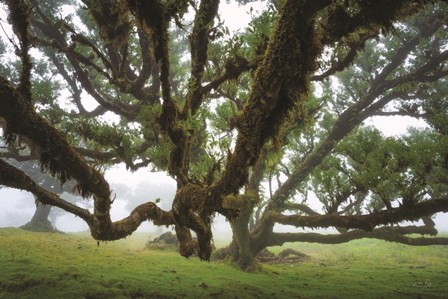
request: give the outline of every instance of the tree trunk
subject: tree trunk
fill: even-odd
[[[230,253],[234,262],[242,269],[250,271],[255,270],[258,266],[255,260],[255,256],[252,254],[251,247],[251,241],[249,232],[248,227],[248,223],[239,217],[231,222],[231,225],[234,238],[233,239],[233,246],[230,247],[231,249]]]
[[[253,240],[251,233],[249,229],[249,224],[252,213],[254,209],[254,202],[249,201],[240,211],[239,216],[230,220],[230,222],[233,234],[233,239],[232,244],[228,247],[233,260],[238,266],[238,267],[247,271],[252,271],[256,270],[260,268],[260,266],[256,260],[255,257],[258,251],[254,251]]]
[[[230,221],[233,235],[233,239],[229,246],[218,251],[215,257],[220,260],[229,258],[240,268],[246,271],[254,271],[258,270],[262,267],[257,260],[256,257],[258,253],[267,247],[268,242],[266,242],[271,236],[271,232],[268,228],[251,231],[249,229],[249,220],[246,214],[240,214],[240,216]]]
[[[22,228],[28,230],[32,231],[47,232],[54,232],[55,230],[51,222],[48,218],[51,211],[52,206],[50,205],[44,205],[40,203],[37,203],[35,212],[32,218],[29,222],[22,226]]]

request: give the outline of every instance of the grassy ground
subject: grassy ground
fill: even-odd
[[[0,298],[170,298],[174,297],[197,298],[448,298],[448,247],[412,247],[372,240],[362,240],[340,245],[289,244],[288,246],[310,255],[312,259],[302,263],[263,266],[265,270],[259,273],[245,273],[225,263],[205,263],[195,258],[185,259],[175,252],[143,250],[148,236],[138,233],[127,239],[98,245],[88,234],[55,234],[35,233],[9,228],[0,230]],[[282,248],[276,247],[272,251],[277,252]]]

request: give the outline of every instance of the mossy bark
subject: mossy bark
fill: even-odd
[[[251,270],[256,269],[257,265],[252,250],[252,242],[248,226],[250,216],[250,212],[246,209],[241,212],[239,216],[235,218],[230,221],[231,226],[235,244],[233,245],[234,250],[232,254],[233,261],[241,268],[247,270]]]

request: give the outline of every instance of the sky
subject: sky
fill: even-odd
[[[34,198],[28,193],[11,189],[0,189],[0,227],[9,226],[19,226],[24,224],[31,219],[35,209]],[[114,185],[127,184],[132,188],[142,183],[147,183],[164,185],[169,184],[175,191],[175,184],[174,180],[164,174],[156,173],[152,173],[145,169],[132,173],[126,171],[123,166],[118,166],[110,170],[106,173],[106,177],[114,190]],[[234,3],[226,4],[222,1],[220,14],[222,18],[231,31],[237,31],[247,24],[251,18],[250,12],[257,14],[258,7],[266,5],[264,1],[257,1],[249,4],[243,8]],[[425,127],[426,123],[407,117],[376,117],[366,121],[366,123],[374,126],[381,130],[386,136],[396,136],[403,133],[410,127]],[[87,229],[87,225],[81,220],[71,215],[66,215],[58,217],[55,224],[57,228],[63,231],[82,231]],[[118,220],[129,215],[129,211],[126,208],[126,202],[118,198],[112,208],[111,213],[113,221]],[[215,232],[222,233],[229,232],[230,226],[221,215],[220,217],[215,218],[214,228]],[[439,214],[435,219],[438,230],[448,231],[448,214]],[[139,230],[144,231],[152,230],[155,228],[146,222]],[[283,231],[291,231],[290,227],[277,226],[276,229]],[[4,18],[4,14],[0,13],[0,18]]]

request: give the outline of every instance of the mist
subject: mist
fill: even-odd
[[[114,222],[129,216],[130,212],[138,205],[149,201],[158,202],[158,206],[165,210],[170,210],[176,189],[176,182],[170,177],[163,173],[151,172],[144,168],[132,173],[126,170],[124,166],[120,165],[114,167],[107,171],[105,177],[109,181],[114,199],[111,210],[111,217]],[[0,227],[20,227],[29,221],[33,216],[36,206],[35,200],[31,193],[9,188],[1,188],[0,193]],[[54,207],[49,217],[57,230],[64,232],[84,232],[88,230],[87,224],[80,218]],[[224,217],[218,214],[214,218],[212,226],[215,238],[224,239],[232,238],[230,225]],[[149,222],[145,222],[138,228],[137,232],[160,233],[173,230],[173,227],[156,226]],[[439,232],[448,232],[448,213],[438,213],[433,219]],[[277,224],[274,231],[285,232],[311,231],[307,229],[301,229]],[[92,211],[91,201],[77,198],[76,203]],[[61,197],[75,202],[74,195],[63,193]],[[332,228],[318,231],[327,233],[336,232]],[[310,203],[318,211],[318,203]]]

